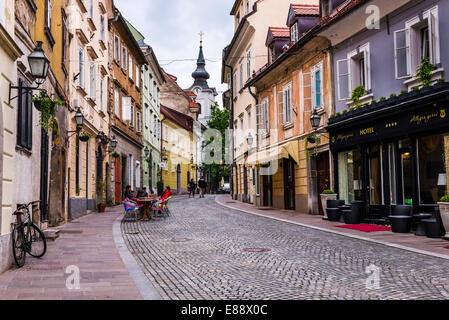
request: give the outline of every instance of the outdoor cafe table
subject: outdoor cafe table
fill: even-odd
[[[152,203],[156,197],[156,195],[155,195],[144,198],[137,198],[137,201],[138,203],[143,205],[143,214],[142,219],[143,221],[145,217],[148,217],[150,221],[152,219],[150,211],[150,207]]]

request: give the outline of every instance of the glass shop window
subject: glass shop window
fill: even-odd
[[[447,174],[449,171],[449,135],[436,135],[432,136],[424,137],[418,139],[418,165],[419,171],[420,203],[424,205],[429,204],[436,204],[441,198],[443,196],[448,193],[447,182]]]
[[[361,200],[362,196],[362,186],[361,163],[361,158],[360,151],[356,150],[351,151],[339,153],[339,157],[338,161],[339,169],[338,173],[339,179],[339,185],[340,199],[345,201],[348,204],[356,200]]]

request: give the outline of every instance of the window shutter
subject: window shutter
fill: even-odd
[[[122,100],[122,120],[125,121],[131,121],[131,106],[132,108],[131,101],[131,97],[123,97]]]
[[[410,66],[411,62],[410,55],[410,30],[408,29],[401,30],[395,31],[394,36],[395,63],[396,78],[399,79],[410,76],[411,74]]]
[[[339,100],[348,100],[350,97],[349,89],[350,91],[349,83],[350,79],[349,66],[349,59],[345,59],[341,60],[338,60],[337,63],[338,85],[338,94]]]
[[[118,117],[120,115],[119,108],[119,93],[116,89],[115,92],[114,102],[115,106],[115,113]]]
[[[428,24],[429,22],[429,38],[430,44],[429,42],[430,51],[431,63],[435,64],[439,64],[440,62],[439,51],[439,40],[437,39],[438,29],[438,21],[436,16],[434,15],[438,13],[434,13],[433,10],[429,12]]]

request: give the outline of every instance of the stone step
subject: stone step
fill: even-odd
[[[43,232],[48,242],[49,241],[54,241],[59,237],[60,229],[51,229],[53,228],[43,231]]]

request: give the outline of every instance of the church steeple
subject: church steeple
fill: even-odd
[[[203,44],[203,38],[204,33],[200,31],[200,46],[199,55],[197,61],[197,69],[192,73],[192,77],[195,79],[194,84],[190,87],[192,88],[196,86],[198,86],[204,89],[208,89],[209,87],[207,81],[210,77],[209,73],[206,71],[205,67],[206,63],[204,57],[202,44]]]

